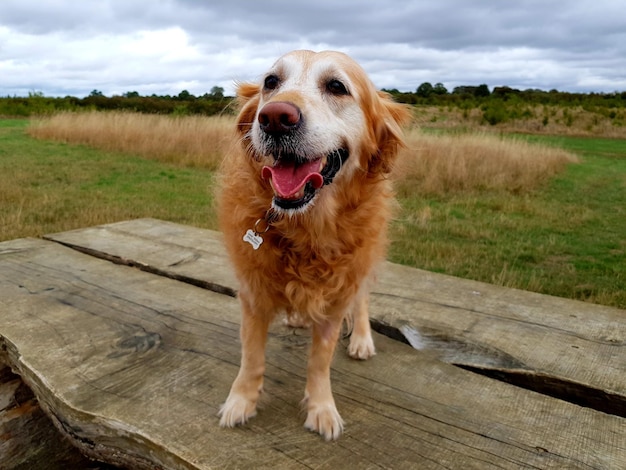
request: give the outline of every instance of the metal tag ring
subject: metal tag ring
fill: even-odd
[[[261,218],[257,220],[254,225],[253,230],[256,235],[260,234],[265,233],[269,230],[270,226],[270,224],[266,222],[266,226],[264,230],[262,231],[257,230],[258,224],[265,220],[264,218]]]

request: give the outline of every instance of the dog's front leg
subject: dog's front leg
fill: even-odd
[[[337,410],[332,393],[330,379],[330,367],[341,327],[343,317],[335,318],[329,318],[319,323],[315,322],[312,327],[312,346],[307,369],[307,381],[304,401],[307,408],[307,416],[305,427],[320,434],[327,440],[337,439],[343,431],[343,421]]]
[[[227,400],[222,406],[219,412],[221,427],[231,427],[245,423],[250,418],[256,415],[256,405],[263,386],[263,377],[265,369],[265,347],[270,320],[270,315],[266,312],[253,311],[253,305],[246,294],[240,292],[240,297],[242,308],[242,321],[240,333],[242,345],[241,365],[237,376],[231,387]]]

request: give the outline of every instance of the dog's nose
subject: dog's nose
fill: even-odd
[[[265,105],[259,113],[258,120],[263,131],[269,134],[276,135],[286,134],[298,128],[302,121],[301,110],[295,105],[288,102],[272,102]]]

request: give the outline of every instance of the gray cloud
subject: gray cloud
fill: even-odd
[[[602,0],[540,1],[444,0],[437,2],[390,0],[291,2],[277,0],[210,2],[196,0],[132,1],[109,0],[94,2],[4,0],[0,26],[0,95],[24,95],[33,90],[47,95],[85,95],[95,88],[108,95],[136,90],[143,94],[178,94],[183,88],[200,95],[216,84],[232,94],[234,80],[256,80],[279,55],[295,48],[338,49],[353,55],[365,68],[379,87],[415,90],[423,81],[442,82],[449,88],[464,84],[508,85],[513,87],[606,92],[626,89],[626,18],[620,1]]]

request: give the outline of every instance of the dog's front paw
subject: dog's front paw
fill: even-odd
[[[348,349],[349,356],[355,359],[364,360],[370,358],[376,354],[374,343],[371,335],[357,335],[353,333],[350,338]]]
[[[319,433],[326,441],[335,440],[342,434],[344,422],[338,412],[334,403],[333,403],[322,406],[317,406],[309,407],[307,417],[305,424],[305,428],[311,431]]]
[[[230,394],[228,397],[226,401],[221,407],[218,414],[220,417],[220,426],[225,427],[233,427],[239,424],[245,424],[249,418],[256,416],[256,402],[248,399],[238,394]]]

